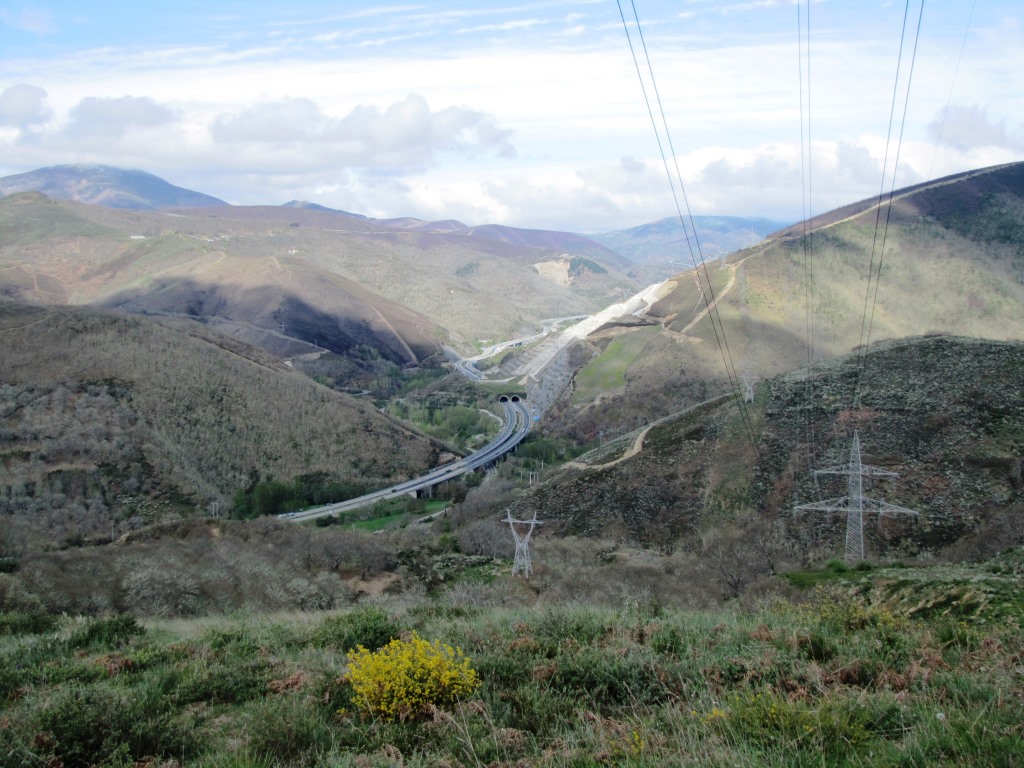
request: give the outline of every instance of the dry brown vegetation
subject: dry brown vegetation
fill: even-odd
[[[247,526],[216,522],[162,527],[112,546],[84,547],[161,520],[195,516],[257,481],[323,472],[338,480],[380,486],[438,463],[438,448],[358,401],[334,394],[244,343],[182,318],[122,316],[97,310],[0,304],[0,515],[4,516],[0,547],[0,596],[7,605],[99,613],[116,609],[175,616],[211,613],[246,606],[259,610],[330,607],[352,599],[361,587],[345,580],[387,574],[388,585],[415,600],[444,586],[454,604],[500,605],[521,600],[621,604],[650,597],[664,604],[698,605],[780,589],[775,573],[826,560],[841,548],[842,520],[823,515],[793,519],[792,504],[844,493],[843,485],[813,484],[811,469],[845,462],[852,428],[860,428],[867,460],[902,473],[876,494],[922,512],[919,524],[867,521],[868,550],[873,558],[982,558],[1023,540],[1024,345],[937,336],[870,346],[863,370],[855,357],[816,363],[812,373],[764,377],[799,365],[807,351],[803,335],[806,265],[802,242],[783,238],[753,251],[713,278],[735,360],[749,357],[763,378],[746,422],[736,402],[718,399],[720,355],[708,322],[690,315],[698,290],[687,278],[642,321],[662,328],[632,360],[601,360],[609,371],[625,370],[623,393],[582,411],[564,404],[552,416],[577,445],[649,425],[559,470],[550,465],[569,456],[569,444],[534,436],[507,465],[440,520],[372,538],[335,528],[319,531],[264,521]],[[443,314],[470,307],[459,319],[470,327],[486,309],[509,327],[526,318],[495,312],[491,296],[458,293],[478,280],[507,287],[499,306],[513,305],[534,288],[512,285],[513,261],[466,262],[465,245],[412,230],[383,235],[360,223],[341,250],[315,214],[296,213],[298,227],[241,215],[185,219],[186,232],[154,231],[144,245],[129,245],[113,260],[97,246],[125,226],[156,226],[146,215],[82,210],[30,197],[0,203],[13,224],[9,248],[43,259],[43,233],[60,233],[47,255],[53,274],[6,262],[1,276],[11,290],[40,302],[81,300],[56,274],[83,277],[76,290],[98,291],[115,272],[161,310],[176,311],[177,291],[198,289],[193,268],[237,270],[249,288],[272,273],[297,286],[303,269],[356,269],[359,284],[384,292],[389,275],[442,274],[441,283],[421,283],[409,296]],[[1012,184],[1024,165],[973,176],[961,216],[955,183],[902,198],[893,216],[874,336],[953,328],[981,336],[1024,336],[1020,203]],[[872,238],[864,217],[835,222],[813,235],[817,349],[828,358],[855,345],[864,295],[859,267]],[[519,518],[536,513],[548,523],[536,540],[537,572],[529,586],[494,580],[492,557],[509,558],[511,537],[498,519],[508,507]],[[526,314],[563,314],[565,293],[537,288]],[[542,485],[525,490],[515,471],[539,469],[548,461]],[[154,295],[151,266],[180,270]],[[195,299],[198,314],[214,313],[225,293]],[[403,259],[426,250],[432,258],[403,274]],[[418,356],[410,335],[392,327],[394,343]],[[338,360],[311,362],[308,369],[324,376]],[[14,221],[29,205],[44,224]],[[448,383],[436,382],[426,394],[448,399]],[[279,261],[281,246],[313,249]],[[256,307],[247,323],[270,321]],[[389,311],[378,318],[385,326],[402,313]],[[40,544],[73,548],[41,554]],[[507,244],[492,243],[489,255],[500,256]]]
[[[42,609],[48,612],[92,615],[127,611],[144,616],[191,616],[227,613],[242,608],[259,611],[294,610],[326,610],[355,601],[366,580],[397,567],[397,550],[393,543],[366,533],[333,528],[323,530],[290,525],[272,518],[248,523],[237,521],[183,521],[152,526],[125,536],[114,544],[48,553],[23,554],[14,575],[0,575],[0,603],[8,610]]]
[[[865,492],[921,512],[917,525],[886,518],[879,526],[870,517],[864,529],[872,557],[946,556],[954,559],[987,557],[1024,540],[1022,467],[1024,463],[1024,344],[945,337],[929,337],[872,346],[861,369],[855,356],[817,365],[812,379],[795,373],[760,384],[755,402],[747,407],[753,434],[748,432],[736,400],[721,399],[658,422],[647,432],[641,452],[614,463],[608,459],[627,454],[635,436],[628,435],[549,474],[542,485],[497,501],[522,518],[537,515],[567,532],[617,537],[670,551],[675,548],[703,557],[738,594],[744,582],[779,569],[778,560],[794,565],[819,562],[841,550],[845,519],[816,512],[795,520],[791,511],[794,504],[846,495],[846,477],[814,481],[811,470],[847,462],[853,429],[859,429],[866,462],[900,472],[898,477]],[[858,377],[862,386],[856,409],[849,407]],[[747,568],[747,575],[727,572],[734,567]]]
[[[282,366],[264,353],[187,321],[156,320],[82,308],[34,308],[3,301],[0,305],[0,354],[5,362],[0,375],[0,468],[0,512],[27,521],[53,541],[116,533],[170,514],[191,514],[217,500],[223,504],[234,492],[260,478],[286,480],[305,473],[324,472],[335,479],[374,483],[413,476],[437,462],[438,447],[361,402],[331,391]]]
[[[0,222],[8,235],[0,246],[0,292],[36,303],[102,303],[135,311],[169,312],[206,318],[277,354],[299,354],[308,343],[340,352],[364,342],[412,363],[435,351],[440,340],[469,350],[477,340],[510,338],[542,318],[595,310],[638,289],[633,281],[615,272],[589,270],[572,286],[559,285],[537,273],[532,264],[560,257],[562,252],[424,227],[408,229],[350,215],[280,207],[225,207],[178,211],[173,214],[122,211],[49,199],[33,192],[0,199]]]

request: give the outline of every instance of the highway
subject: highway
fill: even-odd
[[[508,348],[523,346],[543,339],[553,332],[559,325],[572,320],[585,320],[590,315],[575,315],[556,318],[550,318],[542,321],[542,330],[538,333],[532,335],[494,344],[484,349],[480,354],[455,361],[455,367],[465,376],[474,381],[488,380],[485,373],[475,367],[476,362],[496,355]],[[494,383],[505,383],[516,377],[501,379],[488,379]]]
[[[531,414],[525,403],[515,396],[510,399],[503,397],[501,402],[505,415],[502,427],[495,439],[479,450],[463,458],[441,466],[420,477],[352,499],[295,512],[283,514],[277,517],[293,522],[303,522],[360,508],[403,495],[415,492],[461,476],[493,462],[516,447],[528,435],[531,425]]]

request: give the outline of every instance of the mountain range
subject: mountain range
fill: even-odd
[[[6,506],[74,511],[90,532],[112,515],[158,518],[265,480],[324,473],[345,481],[382,482],[436,462],[443,448],[352,399],[321,388],[280,362],[303,355],[372,360],[408,367],[438,363],[442,346],[470,350],[486,340],[509,338],[546,318],[589,313],[639,291],[627,257],[578,234],[402,219],[383,221],[309,204],[128,210],[56,199],[29,190],[0,198],[0,290],[6,297],[1,332],[5,474],[18,480],[0,487]],[[555,361],[568,388],[555,394],[538,438],[523,445],[517,467],[538,471],[530,456],[549,456],[553,446],[609,445],[530,486],[487,490],[486,515],[495,503],[559,522],[551,529],[702,552],[725,529],[749,533],[780,521],[792,504],[812,496],[812,469],[841,462],[854,427],[863,428],[869,459],[907,472],[896,501],[921,507],[925,524],[913,535],[903,530],[871,542],[877,551],[937,552],[981,536],[1020,502],[1024,414],[1017,400],[1024,321],[1024,162],[973,171],[898,191],[891,200],[868,199],[776,232],[760,243],[647,288],[620,316],[606,312]],[[538,350],[507,349],[503,369]],[[728,396],[743,393],[741,379],[750,385],[747,407]],[[784,541],[802,540],[791,527]],[[672,236],[667,224],[650,230]]]
[[[55,199],[62,199],[114,208],[134,210],[153,210],[175,207],[202,207],[226,205],[224,201],[208,195],[175,186],[156,176],[139,170],[129,170],[96,164],[90,165],[59,165],[0,178],[0,194],[9,195],[27,191],[37,191]]]
[[[726,216],[695,216],[681,221],[679,217],[667,218],[628,229],[588,235],[594,240],[624,256],[635,264],[629,274],[642,282],[652,283],[693,268],[694,264],[720,259],[731,253],[756,244],[772,233],[787,227],[788,223],[759,218]]]
[[[0,291],[30,301],[94,303],[136,311],[175,313],[205,318],[219,327],[277,354],[288,355],[323,348],[342,353],[363,343],[380,348],[387,358],[411,364],[445,343],[466,351],[479,341],[506,338],[535,326],[546,317],[591,313],[640,289],[649,276],[666,277],[679,243],[666,223],[609,235],[606,242],[623,244],[621,251],[576,233],[402,218],[378,220],[304,201],[291,201],[281,206],[240,207],[174,186],[150,174],[107,166],[73,165],[47,168],[0,179],[5,221],[16,241],[0,245]],[[707,254],[718,254],[750,242],[758,225],[747,219],[700,219]],[[57,205],[38,210],[43,198],[17,199],[28,190],[41,193]],[[53,263],[61,252],[88,255],[84,261]],[[647,250],[637,244],[647,239],[656,244]]]
[[[368,345],[395,362],[412,365],[447,345],[469,350],[479,340],[507,338],[547,317],[587,313],[637,289],[638,284],[618,271],[629,263],[614,252],[576,234],[401,219],[383,221],[306,204],[247,207],[222,205],[154,210],[166,197],[147,198],[136,210],[88,204],[22,191],[31,176],[38,187],[74,197],[120,177],[124,188],[114,198],[137,193],[139,173],[77,166],[78,183],[67,182],[72,171],[64,166],[2,180],[0,188],[13,192],[0,199],[0,218],[8,235],[0,245],[0,293],[31,302],[89,304],[196,317],[276,354],[289,355],[325,349],[340,353]]]

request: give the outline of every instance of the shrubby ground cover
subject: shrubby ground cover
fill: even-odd
[[[1018,765],[1021,758],[1024,644],[1015,610],[927,602],[905,611],[875,600],[859,587],[833,579],[794,601],[782,599],[747,609],[683,610],[640,599],[613,608],[578,604],[490,607],[423,597],[419,602],[387,603],[325,614],[229,617],[140,623],[130,616],[46,619],[5,613],[0,636],[0,762],[4,765],[390,766],[939,765]],[[377,659],[401,658],[421,699],[396,714],[359,705],[353,672],[377,651]],[[433,666],[463,684],[447,696],[427,683]],[[390,678],[378,668],[361,678],[375,684]],[[440,649],[440,656],[416,656],[415,647]],[[1003,574],[1016,560],[1003,559],[991,566]]]

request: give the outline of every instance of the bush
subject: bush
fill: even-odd
[[[379,651],[371,652],[363,646],[348,654],[349,664],[347,679],[352,689],[353,703],[365,717],[391,720],[407,720],[421,718],[433,708],[450,705],[470,695],[479,685],[477,674],[461,650],[435,640],[432,644],[414,633],[409,641],[395,639]]]
[[[830,589],[820,586],[815,589],[812,601],[808,607],[808,615],[823,626],[837,632],[851,632],[873,627],[885,632],[898,631],[902,625],[902,620],[884,606],[875,606],[870,604],[860,596],[854,596],[837,589]]]
[[[193,726],[162,707],[159,698],[129,693],[123,694],[100,687],[60,691],[36,713],[35,725],[41,735],[36,737],[36,745],[58,760],[49,763],[71,766],[129,764],[144,757],[163,756],[180,758],[195,752],[197,744]]]
[[[4,703],[14,695],[18,691],[22,681],[21,675],[12,667],[5,663],[0,668],[0,704]]]
[[[574,607],[547,611],[535,624],[534,635],[539,643],[545,646],[552,652],[568,640],[583,645],[590,645],[606,634],[609,628],[600,614],[588,608]]]
[[[57,623],[57,616],[41,611],[13,611],[5,613],[0,613],[0,637],[7,635],[19,635],[44,634],[53,630]]]
[[[237,704],[259,698],[265,693],[273,671],[265,660],[256,660],[239,663],[217,663],[190,667],[175,684],[169,698],[180,706],[201,702],[212,704]]]
[[[332,647],[345,651],[350,651],[360,646],[371,651],[380,649],[399,636],[402,628],[388,613],[376,607],[368,607],[325,619],[314,632],[314,640],[318,645]]]
[[[145,634],[145,630],[131,614],[121,614],[107,618],[94,619],[87,622],[85,626],[73,632],[68,641],[69,647],[76,649],[84,648],[95,644],[113,649],[122,645],[134,636]]]
[[[668,695],[668,691],[659,679],[655,665],[636,656],[624,656],[615,651],[585,647],[574,651],[561,654],[555,661],[555,668],[549,682],[553,689],[572,695],[579,700],[588,700],[597,706],[658,703]]]

